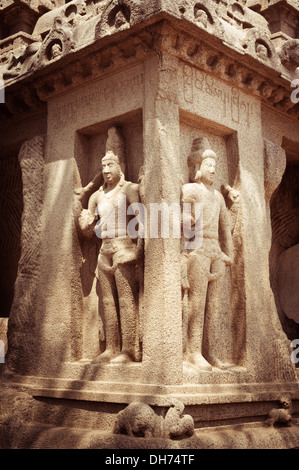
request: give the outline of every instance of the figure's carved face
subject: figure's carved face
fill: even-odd
[[[105,183],[109,185],[112,185],[117,184],[121,177],[121,169],[119,164],[115,161],[111,159],[106,158],[102,160],[102,172]]]
[[[214,181],[215,173],[216,161],[212,158],[206,158],[202,161],[200,169],[201,175],[201,181],[206,184],[211,185],[212,185]]]
[[[61,47],[58,43],[54,43],[56,44],[53,44],[51,52],[52,52],[52,58],[55,58],[61,55],[62,53]]]
[[[86,9],[86,5],[84,1],[79,5],[78,13],[82,16],[86,15],[87,11]]]
[[[268,51],[266,46],[262,44],[258,44],[256,47],[256,52],[259,58],[264,59],[262,60],[267,60],[268,58]]]
[[[197,22],[201,23],[203,26],[207,27],[208,21],[208,17],[205,11],[200,9],[195,13],[195,18]]]
[[[122,26],[127,23],[127,21],[122,11],[120,11],[116,14],[115,21],[115,26],[116,28],[120,28]]]

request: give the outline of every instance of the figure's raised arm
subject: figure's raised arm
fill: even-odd
[[[88,204],[88,210],[90,213],[94,218],[95,219],[97,219],[98,213],[97,208],[99,201],[99,191],[94,192],[89,199]]]

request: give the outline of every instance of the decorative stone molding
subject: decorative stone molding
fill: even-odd
[[[265,66],[264,61],[250,63],[246,57],[230,52],[225,45],[220,45],[216,48],[204,41],[199,35],[195,36],[177,29],[166,22],[162,22],[130,35],[116,46],[106,46],[98,50],[94,44],[84,56],[84,60],[77,60],[77,53],[66,54],[64,58],[68,62],[57,60],[50,61],[45,57],[46,46],[51,44],[50,38],[41,48],[44,52],[40,57],[40,64],[44,64],[40,73],[36,74],[34,80],[27,84],[26,80],[19,82],[17,87],[13,82],[7,86],[7,107],[12,114],[28,107],[28,89],[31,95],[30,102],[35,104],[37,99],[45,101],[54,94],[60,93],[80,84],[88,79],[100,78],[124,66],[131,65],[151,54],[157,53],[161,54],[166,53],[188,62],[206,73],[216,75],[221,79],[238,88],[243,89],[260,97],[266,103],[281,111],[297,118],[299,114],[299,106],[291,102],[290,96],[292,91],[289,82],[281,77],[276,73],[267,74],[262,72],[261,66]],[[71,31],[62,28],[68,39],[71,48]],[[27,103],[24,102],[24,85],[26,89]],[[51,73],[47,73],[47,69],[51,64]],[[53,40],[55,44],[54,36],[59,34],[53,32]],[[38,66],[32,64],[33,68]],[[24,79],[29,75],[25,74]],[[31,60],[30,56],[27,60]]]
[[[92,3],[91,13],[87,13],[87,8],[85,0],[74,0],[56,8],[55,8],[41,16],[36,23],[33,33],[33,36],[38,39],[45,39],[48,33],[50,32],[54,25],[57,17],[59,17],[63,22],[68,23],[69,27],[73,29],[90,18],[97,13],[94,4]]]
[[[0,28],[1,38],[5,38],[19,32],[23,32],[31,34],[33,30],[40,13],[34,8],[26,2],[19,1],[17,2],[5,2],[0,9],[0,16],[1,24]]]
[[[233,1],[217,3],[213,0],[203,3],[186,0],[174,5],[167,0],[156,1],[149,4],[132,0],[111,0],[98,15],[94,10],[88,15],[82,5],[82,0],[75,0],[62,7],[47,13],[41,17],[35,28],[35,37],[50,29],[50,33],[41,41],[25,46],[19,51],[14,51],[9,63],[2,70],[3,76],[7,81],[7,95],[13,95],[8,101],[8,108],[11,113],[24,107],[22,87],[34,70],[36,77],[33,84],[40,101],[46,101],[51,95],[78,85],[89,77],[93,79],[139,60],[149,54],[158,53],[168,53],[188,62],[207,73],[211,73],[228,82],[260,97],[264,101],[285,113],[297,117],[299,109],[290,99],[290,84],[297,61],[297,56],[295,40],[288,42],[280,51],[274,48],[266,20],[245,6]],[[114,37],[118,34],[126,35],[117,46],[113,45]],[[88,44],[83,62],[79,51]],[[82,33],[87,33],[88,43],[82,43]],[[54,18],[59,12],[63,13],[62,17]],[[78,15],[82,19],[78,22],[74,20]],[[214,43],[209,42],[212,33]],[[28,101],[36,103],[35,98]]]
[[[266,20],[260,15],[234,1],[219,4],[213,0],[202,3],[191,0],[186,0],[178,4],[170,4],[169,0],[156,0],[150,3],[133,0],[111,0],[98,15],[94,8],[88,15],[83,0],[75,0],[66,5],[45,14],[38,21],[33,33],[34,38],[46,40],[45,35],[55,27],[55,16],[59,17],[61,21],[67,23],[70,28],[74,29],[74,35],[80,36],[79,30],[83,22],[88,23],[88,41],[92,43],[97,40],[127,30],[133,30],[148,21],[153,21],[156,15],[178,18],[191,25],[197,32],[202,34],[209,33],[242,54],[247,53],[256,59],[260,59],[262,52],[257,53],[257,49],[263,46],[267,51],[267,60],[272,68],[276,68],[280,65],[279,57],[271,43],[271,37]],[[76,47],[80,48],[86,46],[86,38],[83,43],[79,41]],[[25,73],[27,69],[23,69],[21,73]]]

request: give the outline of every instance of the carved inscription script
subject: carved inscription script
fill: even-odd
[[[251,123],[252,105],[249,100],[240,93],[238,89],[230,86],[222,82],[200,70],[191,67],[185,64],[181,68],[180,73],[181,87],[180,85],[181,95],[180,99],[183,106],[188,108],[192,107],[193,112],[195,107],[200,111],[204,103],[207,103],[210,109],[212,104],[219,110],[219,117],[228,119],[237,124],[242,123],[248,127]]]
[[[143,102],[143,88],[144,74],[142,72],[126,77],[121,77],[108,80],[104,80],[99,84],[95,84],[82,91],[74,100],[68,99],[64,102],[62,98],[52,105],[52,112],[55,117],[52,125],[54,129],[60,129],[62,126],[73,123],[73,117],[76,116],[76,120],[82,122],[81,126],[85,124],[90,124],[90,120],[94,117],[90,115],[90,106],[82,106],[82,103],[93,103],[93,108],[96,114],[95,118],[98,120],[99,114],[108,113],[114,115],[121,112],[126,112],[126,109],[122,110],[121,106],[126,106],[126,103],[129,103],[131,107],[136,108],[141,107]],[[108,118],[111,116],[102,116],[102,120]]]

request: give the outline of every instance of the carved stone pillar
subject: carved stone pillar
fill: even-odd
[[[182,345],[181,332],[182,326],[180,272],[180,243],[179,239],[152,238],[149,232],[150,214],[154,213],[150,203],[160,204],[164,202],[169,206],[180,201],[179,116],[177,101],[177,73],[178,67],[177,60],[169,56],[160,54],[148,59],[145,64],[145,96],[144,119],[145,183],[145,199],[148,215],[148,236],[145,246],[145,266],[143,340],[143,361],[149,372],[149,379],[162,384],[179,384],[182,379]]]

